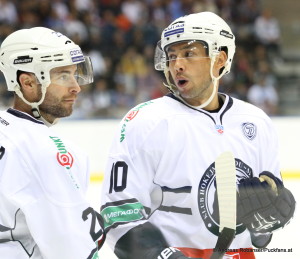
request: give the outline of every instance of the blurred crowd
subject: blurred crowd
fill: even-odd
[[[205,11],[212,11],[217,13],[229,23],[236,37],[236,52],[231,73],[225,76],[220,83],[220,90],[240,99],[248,101],[260,107],[270,115],[278,114],[278,98],[276,77],[272,71],[272,61],[280,56],[280,28],[277,20],[268,9],[263,9],[259,0],[89,0],[0,0],[0,43],[12,32],[18,29],[40,26],[48,27],[61,32],[65,34],[82,47],[85,54],[91,57],[94,69],[94,84],[83,87],[78,99],[76,108],[72,118],[82,119],[101,118],[120,118],[131,108],[141,102],[164,95],[166,90],[162,83],[164,80],[163,73],[154,70],[153,63],[154,51],[162,30],[176,18],[189,13]],[[0,80],[0,109],[8,107],[11,102],[12,94],[6,91],[5,81],[1,73]]]

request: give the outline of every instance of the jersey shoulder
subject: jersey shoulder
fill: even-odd
[[[134,153],[142,147],[146,140],[152,139],[153,144],[161,141],[163,137],[168,135],[168,119],[173,116],[175,116],[182,111],[180,111],[180,103],[166,96],[148,101],[140,104],[131,109],[123,118],[120,122],[113,142],[114,142],[111,153],[127,152],[129,151]]]
[[[247,116],[247,118],[251,118],[249,117],[260,119],[269,121],[270,119],[270,117],[261,109],[256,106],[245,101],[240,100],[233,97],[231,97],[233,101],[234,104],[232,108],[232,112],[242,116]]]
[[[58,204],[75,203],[81,200],[82,192],[86,191],[89,177],[87,156],[76,147],[64,139],[51,128],[47,127],[44,123],[40,122],[32,121],[28,118],[24,118],[5,112],[0,112],[0,118],[6,122],[0,122],[0,136],[1,146],[4,151],[2,161],[3,168],[1,172],[2,184],[6,183],[6,187],[12,184],[13,188],[5,188],[9,194],[17,193],[21,188],[24,192],[28,188],[35,188],[35,193],[39,193],[39,195],[46,195],[48,199]],[[20,183],[20,185],[14,184],[14,181]]]

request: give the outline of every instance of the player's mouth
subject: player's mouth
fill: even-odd
[[[187,85],[189,81],[187,79],[183,78],[177,78],[176,80],[176,84],[178,87],[183,88]]]
[[[77,98],[66,98],[68,99],[64,99],[63,101],[69,103],[75,103],[76,99]]]

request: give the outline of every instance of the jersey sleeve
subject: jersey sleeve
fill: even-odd
[[[15,225],[10,227],[14,227],[16,231],[24,231],[25,237],[16,232],[12,241],[17,241],[22,244],[22,247],[30,253],[37,249],[44,259],[53,258],[61,259],[70,258],[79,259],[92,258],[97,252],[97,242],[101,240],[103,232],[98,220],[99,216],[89,205],[85,198],[84,188],[82,189],[75,188],[71,181],[67,181],[65,175],[66,171],[55,172],[57,168],[45,166],[43,170],[37,171],[35,167],[26,160],[23,153],[12,145],[4,144],[5,151],[1,160],[1,194],[10,205],[17,209],[15,213],[16,220]],[[25,219],[29,234],[20,228],[19,215],[22,215]],[[28,239],[33,239],[37,246],[31,250],[28,243]],[[8,213],[5,206],[0,213]],[[52,185],[50,189],[44,188],[47,184]],[[36,174],[43,174],[40,178]],[[48,190],[55,191],[55,195]],[[84,174],[82,178],[86,178]],[[56,197],[64,197],[61,199]]]
[[[162,199],[162,195],[161,188],[155,184],[155,172],[159,164],[160,159],[164,142],[167,137],[167,123],[163,121],[157,121],[145,118],[137,118],[126,124],[122,121],[113,141],[108,160],[102,190],[102,201],[101,214],[104,219],[104,225],[107,232],[107,241],[114,250],[116,243],[125,233],[141,224],[147,223],[149,216],[153,213],[160,203]],[[127,129],[124,131],[124,124]]]
[[[258,173],[259,174],[264,171],[268,171],[275,175],[277,177],[282,180],[280,169],[280,168],[279,145],[277,133],[275,128],[270,118],[266,116],[264,123],[265,125],[263,133],[260,139],[261,141],[260,145],[261,149],[260,151],[261,153],[261,166],[260,164],[261,171],[256,173]]]

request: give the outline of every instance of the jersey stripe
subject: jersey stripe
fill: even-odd
[[[168,212],[178,213],[183,214],[192,215],[192,213],[191,208],[185,208],[173,206],[167,206],[161,205],[158,209],[158,210]]]

